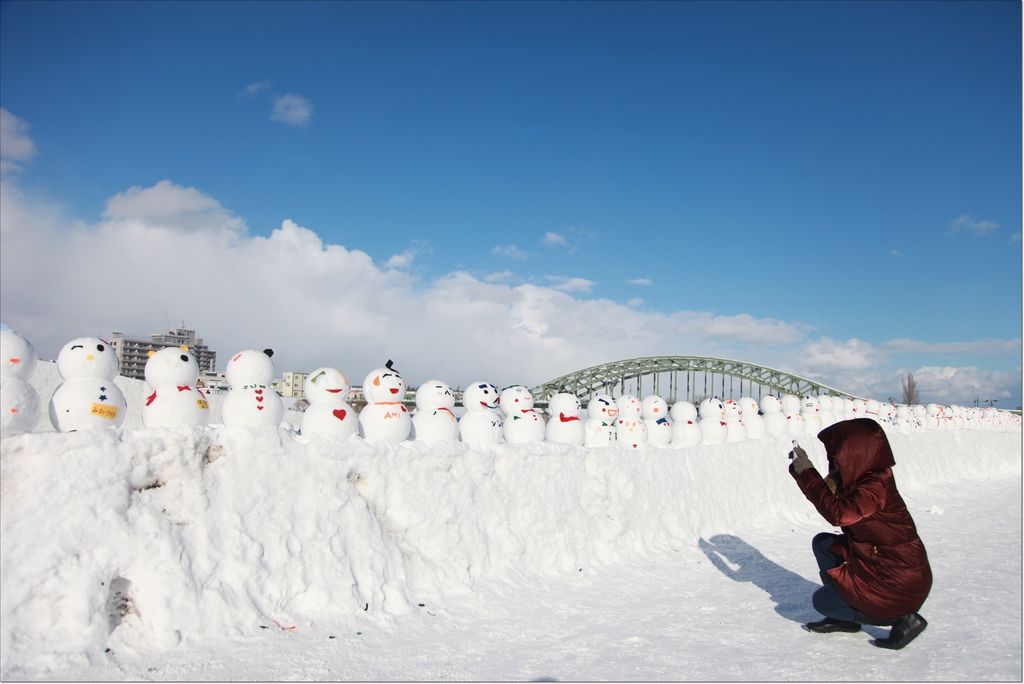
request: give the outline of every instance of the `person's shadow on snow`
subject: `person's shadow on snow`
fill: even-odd
[[[765,591],[776,604],[775,611],[784,618],[801,624],[821,618],[811,605],[811,594],[821,586],[776,564],[740,538],[733,535],[715,535],[708,540],[698,539],[699,547],[713,565],[725,575],[736,582],[750,582]]]

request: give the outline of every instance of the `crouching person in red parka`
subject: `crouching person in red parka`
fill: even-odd
[[[928,622],[918,613],[932,586],[932,576],[927,554],[912,518],[896,486],[892,471],[895,461],[886,436],[880,425],[867,417],[839,422],[821,431],[817,437],[825,445],[829,467],[828,475],[824,480],[814,467],[803,449],[797,446],[793,449],[790,471],[803,493],[828,523],[842,528],[842,534],[819,533],[811,543],[825,585],[811,596],[814,608],[826,616],[823,620],[806,624],[803,628],[815,632],[858,632],[863,624],[892,625],[889,637],[872,641],[877,646],[894,649],[904,648],[926,628]]]

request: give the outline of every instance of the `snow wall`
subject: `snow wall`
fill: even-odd
[[[357,616],[388,624],[420,604],[471,591],[477,582],[596,572],[602,565],[643,562],[683,547],[695,547],[701,538],[800,521],[824,524],[787,474],[789,439],[777,438],[675,450],[588,449],[548,443],[475,447],[461,443],[392,445],[320,438],[301,444],[289,430],[206,427],[29,434],[3,439],[0,450],[0,675],[7,679],[24,668],[70,670],[102,657],[105,648],[172,648],[205,638],[258,634],[263,627],[305,626]],[[897,462],[894,475],[904,493],[951,481],[1021,478],[1021,432],[951,430],[890,436]],[[825,470],[824,447],[810,434],[801,440],[820,472]]]

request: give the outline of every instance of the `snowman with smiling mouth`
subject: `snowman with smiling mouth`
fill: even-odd
[[[367,403],[360,413],[358,421],[364,437],[367,441],[398,443],[407,439],[410,435],[412,423],[408,410],[403,403],[407,383],[393,366],[393,361],[389,359],[385,367],[373,370],[365,378],[362,389]]]
[[[350,386],[345,375],[338,368],[322,367],[311,372],[304,382],[304,397],[309,401],[309,405],[303,414],[300,430],[302,435],[322,434],[349,437],[357,433],[357,414],[347,402],[350,391]]]

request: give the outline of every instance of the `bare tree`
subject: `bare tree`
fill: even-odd
[[[903,403],[909,405],[919,403],[919,397],[916,380],[909,371],[906,376],[902,381]]]

